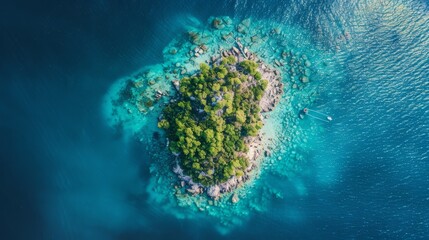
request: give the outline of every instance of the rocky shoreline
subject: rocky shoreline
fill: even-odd
[[[198,183],[193,182],[191,177],[184,174],[179,164],[179,157],[176,153],[176,164],[173,170],[179,177],[180,185],[175,188],[185,188],[188,193],[196,195],[197,194],[207,193],[207,195],[215,200],[219,199],[222,194],[233,191],[251,178],[254,169],[258,168],[260,163],[259,157],[263,154],[265,156],[269,156],[270,152],[265,143],[267,141],[265,134],[260,132],[256,137],[246,137],[244,141],[248,148],[247,156],[249,160],[249,166],[242,177],[232,177],[226,182],[208,187],[202,185]],[[255,54],[251,52],[239,42],[239,38],[236,41],[237,46],[233,46],[231,49],[227,50],[220,49],[220,54],[216,56],[211,56],[209,64],[219,64],[223,57],[234,56],[234,57],[238,63],[248,59],[258,63],[258,70],[262,75],[262,79],[268,80],[268,84],[263,96],[259,104],[261,110],[261,118],[265,124],[264,117],[262,113],[266,113],[272,111],[280,101],[283,90],[283,83],[281,83],[281,76],[280,72],[259,59]],[[180,82],[174,79],[173,84],[177,91],[180,86]],[[235,193],[231,199],[234,204],[239,201],[238,197]]]

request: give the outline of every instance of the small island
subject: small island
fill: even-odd
[[[269,151],[265,149],[263,144],[264,138],[260,131],[264,124],[262,113],[272,111],[277,104],[283,91],[280,72],[270,67],[259,59],[256,55],[243,48],[238,41],[238,46],[226,51],[221,51],[221,55],[212,57],[210,65],[202,63],[198,72],[192,76],[183,78],[179,81],[172,81],[178,93],[167,105],[159,118],[158,127],[165,130],[169,148],[176,157],[176,165],[173,170],[180,178],[182,187],[188,186],[187,191],[193,194],[197,194],[205,192],[212,198],[217,199],[223,193],[231,191],[250,178],[253,169],[258,166],[257,158],[263,153],[268,156]]]
[[[116,138],[131,140],[135,145],[135,150],[145,152],[136,156],[144,164],[145,190],[152,205],[180,219],[196,219],[203,213],[218,220],[222,227],[234,226],[252,213],[266,210],[271,198],[282,198],[286,193],[275,184],[269,183],[271,176],[289,178],[302,169],[306,156],[304,155],[310,131],[305,131],[298,117],[299,111],[307,106],[311,106],[318,96],[319,85],[318,80],[335,72],[334,66],[325,62],[331,60],[311,42],[311,36],[302,29],[267,20],[239,19],[226,16],[209,17],[205,25],[194,18],[184,26],[186,31],[172,39],[162,51],[163,59],[159,64],[147,65],[113,83],[103,100],[103,113]]]

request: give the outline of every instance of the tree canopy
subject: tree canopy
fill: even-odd
[[[268,83],[257,70],[258,63],[246,60],[237,64],[234,57],[223,58],[220,65],[210,67],[206,64],[201,64],[199,73],[191,77],[181,78],[178,98],[168,104],[163,111],[163,117],[158,123],[158,127],[164,129],[170,141],[170,151],[180,154],[180,165],[186,174],[192,177],[193,181],[208,186],[225,182],[233,176],[242,176],[249,164],[245,153],[249,150],[242,139],[247,136],[256,136],[262,125],[260,114],[259,102],[263,95]]]

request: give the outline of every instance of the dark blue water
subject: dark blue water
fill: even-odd
[[[0,2],[1,35],[0,54],[0,214],[2,239],[156,239],[165,238],[202,239],[223,237],[208,222],[178,219],[154,210],[143,187],[147,184],[149,160],[140,145],[123,139],[106,125],[101,110],[103,96],[114,81],[145,65],[161,62],[163,49],[172,38],[181,33],[189,15],[204,22],[209,16],[223,15],[271,19],[308,29],[316,46],[336,52],[334,59],[341,63],[340,73],[332,73],[332,81],[323,85],[319,106],[334,114],[335,122],[321,135],[313,139],[314,150],[307,155],[309,163],[302,175],[302,183],[307,192],[302,195],[293,194],[272,202],[268,211],[254,214],[243,226],[233,229],[226,237],[234,238],[351,239],[429,239],[429,85],[429,16],[427,3],[423,1],[360,1],[356,3],[313,1],[207,1],[203,3],[198,1],[130,1],[125,3],[98,1],[66,3],[53,1],[29,2]],[[346,30],[353,38],[348,42],[341,38]]]

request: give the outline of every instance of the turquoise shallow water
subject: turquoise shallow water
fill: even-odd
[[[116,4],[109,2],[40,5],[27,3],[2,4],[1,24],[4,34],[0,48],[2,54],[0,65],[1,86],[0,93],[1,161],[1,218],[8,239],[92,239],[215,238],[224,236],[232,238],[365,239],[425,239],[429,234],[427,207],[429,203],[428,157],[429,73],[429,19],[427,3],[423,1],[359,1],[355,2],[287,1],[206,2],[176,1],[159,3],[139,2]],[[301,91],[291,91],[288,98],[270,118],[289,139],[281,138],[272,160],[265,161],[259,178],[242,194],[238,205],[200,212],[194,207],[180,207],[168,193],[170,178],[160,179],[157,171],[169,168],[162,164],[165,158],[150,134],[151,128],[144,128],[150,135],[131,136],[137,125],[127,122],[125,131],[117,131],[106,119],[106,97],[118,80],[139,72],[142,67],[154,66],[165,62],[163,50],[170,42],[181,38],[188,27],[202,28],[210,16],[228,16],[237,21],[247,18],[280,25],[290,48],[307,54],[312,64],[311,83]],[[331,114],[335,120],[328,124],[311,119],[300,121],[295,116],[304,103],[315,109]],[[154,123],[156,114],[137,122],[149,126]]]

